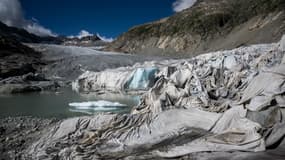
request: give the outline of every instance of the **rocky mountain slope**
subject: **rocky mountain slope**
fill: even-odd
[[[0,37],[0,78],[7,78],[13,76],[17,76],[25,74],[31,72],[35,72],[33,65],[40,64],[40,62],[41,54],[15,40],[5,37]]]
[[[117,51],[131,53],[154,54],[158,53],[169,54],[179,53],[196,54],[204,52],[213,51],[224,49],[231,49],[240,46],[251,44],[277,42],[285,31],[285,0],[220,0],[198,0],[194,6],[167,18],[158,21],[137,26],[132,28],[127,32],[118,37],[114,42],[107,47],[107,50]]]
[[[46,65],[46,62],[42,58],[42,54],[23,44],[22,42],[29,43],[60,43],[59,39],[55,37],[40,37],[29,33],[25,30],[13,27],[10,27],[0,22],[0,94],[19,93],[26,92],[30,92],[54,89],[58,88],[58,84],[45,78],[45,75],[41,74],[42,67]]]
[[[58,87],[58,84],[52,81],[47,80],[44,75],[41,74],[41,68],[46,65],[42,58],[42,54],[24,45],[18,41],[9,37],[0,36],[0,94],[19,93],[26,92],[30,92],[54,89]]]

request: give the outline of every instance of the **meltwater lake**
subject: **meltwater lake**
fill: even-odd
[[[100,95],[92,93],[81,94],[75,92],[68,88],[66,88],[56,92],[52,92],[30,93],[11,95],[0,95],[0,117],[26,116],[45,117],[50,117],[65,118],[70,117],[87,115],[91,115],[98,112],[104,112],[125,113],[129,112],[131,108],[139,103],[139,96],[131,96],[120,94],[110,94],[112,93],[100,94]]]

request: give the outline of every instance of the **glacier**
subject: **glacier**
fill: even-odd
[[[89,117],[78,117],[65,120],[57,124],[29,148],[29,156],[33,159],[50,159],[54,158],[65,159],[155,159],[175,158],[203,153],[208,153],[209,158],[214,152],[229,153],[251,153],[255,154],[264,153],[268,149],[278,146],[284,147],[285,123],[285,96],[285,70],[284,51],[279,43],[255,45],[222,51],[213,52],[182,60],[151,61],[129,67],[124,67],[97,72],[86,72],[73,83],[74,87],[80,91],[96,92],[102,90],[117,92],[124,91],[128,93],[128,88],[132,83],[135,89],[146,87],[145,82],[149,82],[148,73],[154,78],[154,84],[149,89],[145,90],[138,105],[134,106],[129,114],[100,113]]]

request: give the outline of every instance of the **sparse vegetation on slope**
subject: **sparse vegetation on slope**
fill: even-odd
[[[278,40],[281,37],[285,30],[285,23],[284,25],[285,16],[284,12],[285,6],[285,1],[281,0],[206,0],[200,0],[193,6],[168,18],[163,19],[159,21],[138,26],[132,28],[127,32],[123,34],[106,49],[111,50],[116,50],[133,53],[140,52],[144,52],[148,49],[160,49],[161,52],[168,52],[172,53],[179,52],[189,53],[200,52],[229,48],[233,48],[243,44],[271,42]],[[223,41],[232,41],[234,44],[222,46],[212,45],[209,45],[227,36]],[[256,35],[249,38],[245,38],[246,35],[251,36],[246,32],[251,32],[260,35],[256,37]],[[236,30],[241,30],[240,37],[234,38]],[[274,31],[279,31],[274,35],[270,37],[263,32],[270,33]],[[256,38],[261,36],[262,33],[264,38]]]

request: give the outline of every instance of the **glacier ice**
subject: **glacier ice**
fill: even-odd
[[[137,68],[134,72],[133,74],[125,84],[125,88],[128,89],[140,90],[139,89],[143,90],[153,86],[153,85],[155,82],[155,75],[158,71],[158,68],[152,67],[148,67],[150,68]]]
[[[117,69],[112,69],[99,72],[90,72],[88,71],[81,75],[76,81],[72,83],[72,86],[73,90],[80,91],[88,91],[105,90],[113,92],[130,91],[141,90],[145,90],[153,86],[157,77],[156,74],[159,71],[157,67],[150,67],[146,66],[148,67],[131,67],[133,68],[124,67]]]

